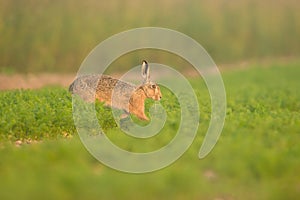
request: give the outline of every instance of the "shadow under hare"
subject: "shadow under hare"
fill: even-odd
[[[159,101],[162,97],[162,95],[159,86],[155,83],[150,81],[150,68],[145,60],[142,63],[142,68],[141,72],[143,79],[143,83],[139,86],[126,82],[120,80],[107,75],[83,75],[76,78],[70,86],[69,89],[70,92],[79,96],[84,100],[88,102],[94,102],[97,98],[100,102],[104,102],[106,106],[115,107],[113,108],[121,109],[125,111],[127,116],[130,113],[136,115],[139,119],[144,120],[149,120],[144,111],[144,105],[146,98],[150,98],[154,100]]]

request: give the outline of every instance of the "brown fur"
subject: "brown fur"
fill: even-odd
[[[160,100],[162,96],[159,86],[155,83],[148,82],[140,86],[136,86],[130,83],[125,82],[106,75],[85,75],[77,78],[70,86],[69,91],[80,96],[84,101],[92,102],[97,98],[100,102],[104,102],[108,106],[112,106],[116,108],[125,110],[127,113],[131,113],[135,115],[139,118],[143,120],[149,120],[144,111],[144,104],[146,98],[150,98],[154,100]]]

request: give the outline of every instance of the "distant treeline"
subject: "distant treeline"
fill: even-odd
[[[294,0],[214,0],[210,1],[184,0],[155,0],[147,1],[133,0],[121,1],[87,0],[0,0],[0,69],[5,70],[12,70],[18,72],[56,71],[61,72],[75,72],[88,53],[99,43],[114,34],[133,28],[148,26],[155,26],[173,29],[184,33],[198,41],[208,52],[217,63],[228,63],[242,60],[257,59],[266,57],[289,56],[300,56],[300,0]],[[135,54],[131,54],[122,58],[124,66],[138,64],[140,57],[145,57],[154,62],[163,63],[170,59],[170,55],[158,55],[160,52],[146,51]]]

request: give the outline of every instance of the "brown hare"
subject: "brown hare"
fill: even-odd
[[[119,80],[107,75],[83,75],[76,78],[70,86],[69,90],[72,94],[76,94],[86,101],[91,102],[95,101],[97,98],[100,102],[104,102],[108,106],[124,110],[127,114],[131,113],[135,115],[142,120],[150,120],[145,114],[144,109],[145,98],[150,98],[157,101],[161,99],[162,95],[159,86],[155,83],[150,81],[150,68],[145,60],[142,63],[142,72],[143,82],[141,85],[137,86],[133,84]]]

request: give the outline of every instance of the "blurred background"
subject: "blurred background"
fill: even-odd
[[[300,0],[150,0],[146,1],[136,0],[115,1],[99,0],[0,0],[0,199],[155,199],[207,199],[222,200],[245,199],[299,199],[300,193],[300,87]],[[227,107],[226,120],[222,134],[214,150],[203,160],[199,160],[197,156],[211,118],[210,96],[203,80],[189,78],[198,98],[201,115],[197,137],[187,152],[177,161],[165,169],[152,173],[135,175],[118,172],[105,166],[92,157],[79,140],[74,124],[72,112],[72,98],[66,87],[70,84],[81,64],[91,50],[101,42],[113,35],[129,29],[149,26],[163,27],[176,30],[190,36],[204,47],[221,70],[227,97]],[[170,141],[179,125],[178,117],[179,109],[175,96],[165,90],[161,103],[168,112],[168,120],[161,134],[146,141],[128,137],[115,127],[116,125],[109,109],[100,105],[96,107],[101,115],[99,122],[104,124],[110,139],[130,151],[139,152],[141,147],[147,149],[160,147]],[[168,52],[147,49],[128,53],[112,63],[109,69],[111,73],[120,73],[140,64],[142,59],[171,66],[183,72],[192,68],[187,62],[179,57]],[[18,88],[43,88],[38,90],[7,90]],[[59,84],[58,88],[50,84]]]
[[[28,0],[24,1],[18,0],[0,0],[0,72],[12,73],[17,72],[54,72],[75,73],[83,60],[92,49],[99,43],[112,35],[129,29],[146,26],[153,26],[169,28],[179,31],[191,37],[200,43],[208,52],[218,65],[270,59],[291,59],[300,56],[300,2],[296,0],[267,0],[263,1],[257,0],[214,0],[206,1],[188,0],[155,0],[149,1],[129,0],[125,1],[73,0]],[[119,70],[125,67],[139,64],[141,57],[152,58],[151,62],[155,61],[166,62],[170,56],[149,51],[124,58]]]

